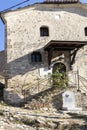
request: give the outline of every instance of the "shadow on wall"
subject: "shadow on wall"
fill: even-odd
[[[8,105],[17,106],[23,106],[24,102],[24,96],[20,95],[14,91],[10,89],[4,89],[4,100]]]
[[[5,86],[4,84],[0,82],[0,100],[4,99],[3,98],[3,93]]]
[[[0,51],[0,75],[3,76],[4,75],[5,65],[5,51],[3,50],[4,51]]]
[[[54,107],[57,111],[62,110],[62,103],[63,105],[62,96],[62,91],[61,93],[54,96],[53,99],[53,105]]]
[[[40,69],[41,67],[45,67],[46,62],[45,61],[43,58],[46,58],[44,57],[45,51],[43,55],[41,51],[42,58],[42,62],[32,62],[31,60],[31,56],[32,52],[19,58],[14,60],[14,61],[9,62],[7,65],[7,78],[9,79],[18,75],[23,75],[29,72],[31,73],[33,70]],[[40,50],[35,50],[35,52],[39,52],[42,50],[38,49]]]
[[[60,12],[60,11],[65,11],[65,12],[73,13],[81,16],[87,17],[87,14],[86,11],[84,11],[85,9],[84,8],[87,8],[87,5],[86,4],[84,5],[84,4],[78,3],[79,4],[75,3],[75,4],[73,4],[71,3],[71,4],[67,4],[68,6],[66,6],[66,4],[52,4],[53,5],[54,12],[58,12],[59,11]],[[45,3],[42,3],[34,8],[34,10],[39,10],[39,11],[43,11],[44,12],[44,11],[47,11],[47,12],[53,12],[53,10],[52,10],[52,6],[49,6],[50,4],[45,4]],[[61,5],[60,7],[59,5]],[[80,7],[82,5],[82,7]],[[56,6],[55,6],[56,5]],[[65,6],[64,5],[65,5]],[[70,7],[70,8],[69,8]]]
[[[17,93],[12,90],[8,88],[9,89],[5,89],[4,92],[4,98],[6,103],[13,106],[23,106],[28,102],[26,101],[30,102],[28,101],[32,102],[33,107],[34,106],[32,109],[36,108],[35,107],[37,105],[40,98],[41,97],[43,96],[43,98],[45,94],[46,96],[48,92],[52,90],[52,88],[48,88],[48,89],[41,92],[37,93],[33,95],[29,94],[31,93],[25,94],[23,91],[22,95],[19,95],[19,93]],[[36,102],[33,102],[34,99]],[[41,104],[44,102],[40,102]],[[39,106],[38,107],[39,109]]]

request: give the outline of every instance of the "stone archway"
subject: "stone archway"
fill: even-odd
[[[60,73],[64,73],[62,72],[66,73],[66,67],[63,63],[59,62],[57,64],[56,62],[53,66],[53,73],[56,72],[57,67],[58,68]]]
[[[53,67],[53,76],[52,74],[53,82],[53,86],[58,88],[61,89],[61,88],[64,89],[67,85],[67,78],[66,71],[66,67],[63,63],[59,62],[57,63],[55,63]]]

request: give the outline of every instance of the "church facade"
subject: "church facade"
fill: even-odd
[[[4,12],[0,15],[5,25],[5,72],[4,70],[5,76],[5,82],[6,86],[5,91],[5,99],[9,101],[10,102],[18,102],[20,101],[15,98],[18,96],[14,96],[10,99],[11,95],[9,93],[13,94],[17,88],[20,92],[20,90],[23,86],[24,85],[28,84],[31,82],[35,82],[35,79],[38,78],[42,79],[43,78],[49,73],[53,73],[53,69],[54,71],[57,66],[62,66],[64,71],[67,73],[75,71],[79,68],[79,75],[83,76],[86,80],[87,78],[87,5],[85,4],[81,4],[78,0],[72,1],[67,0],[62,2],[58,1],[52,1],[48,0],[50,1],[45,1],[45,2],[32,5],[26,7],[11,11]]]

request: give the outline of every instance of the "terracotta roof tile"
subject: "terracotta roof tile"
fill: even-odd
[[[80,1],[78,0],[45,0],[46,3],[78,3]]]

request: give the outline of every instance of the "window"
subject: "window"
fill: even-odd
[[[48,27],[42,26],[44,27],[40,27],[40,36],[49,36],[49,31]]]
[[[85,36],[87,36],[87,26],[85,29]]]
[[[42,57],[40,52],[33,52],[31,55],[31,61],[34,62],[42,62]]]

